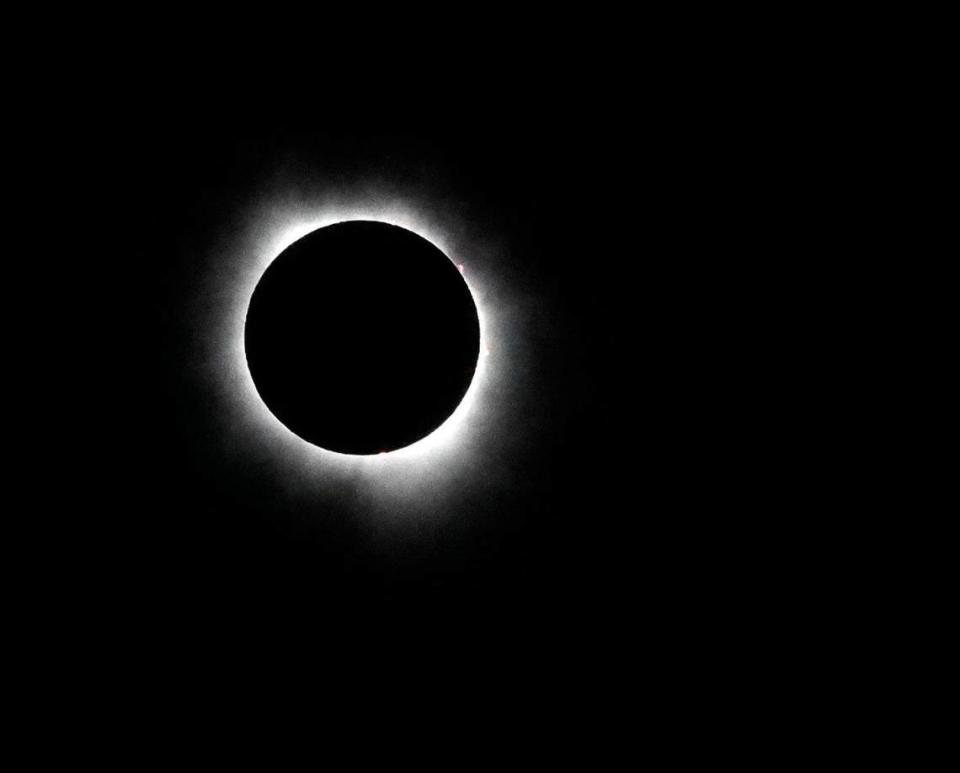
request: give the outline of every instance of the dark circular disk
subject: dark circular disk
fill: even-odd
[[[425,437],[446,420],[464,397],[475,372],[479,350],[479,323],[476,307],[464,279],[454,264],[434,244],[404,228],[374,221],[351,221],[320,228],[288,246],[267,268],[252,294],[245,323],[245,355],[256,389],[270,411],[296,435],[322,448],[346,454],[372,454],[397,450]]]

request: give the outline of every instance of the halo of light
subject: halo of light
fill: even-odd
[[[455,516],[457,502],[503,485],[511,476],[512,449],[525,442],[532,398],[528,324],[538,305],[502,276],[510,258],[502,242],[479,223],[459,200],[407,191],[399,195],[386,186],[332,194],[323,185],[312,191],[293,187],[261,196],[243,212],[237,211],[242,220],[197,258],[200,262],[192,319],[197,346],[198,383],[216,406],[202,430],[213,440],[219,462],[208,456],[209,463],[228,463],[231,458],[271,485],[282,496],[292,496],[302,503],[344,502],[348,497],[374,530],[403,525],[419,530],[424,523]],[[458,407],[439,428],[416,443],[383,455],[346,455],[315,446],[292,432],[273,415],[259,396],[247,366],[244,348],[244,325],[251,296],[266,268],[294,241],[321,227],[352,220],[378,221],[408,229],[435,245],[461,270],[476,307],[480,329],[480,353],[472,382]]]

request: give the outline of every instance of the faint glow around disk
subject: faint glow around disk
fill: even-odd
[[[366,208],[330,209],[311,217],[301,212],[285,212],[273,217],[276,222],[263,224],[258,234],[254,265],[243,276],[231,321],[233,348],[234,381],[241,387],[241,398],[250,416],[274,439],[307,461],[313,459],[352,470],[394,470],[417,474],[416,468],[462,457],[479,438],[473,437],[490,419],[493,372],[490,339],[492,323],[481,277],[472,272],[470,260],[452,254],[442,232],[399,206]],[[480,330],[480,353],[471,384],[459,405],[446,421],[429,435],[410,445],[393,451],[371,455],[350,455],[323,449],[299,437],[277,419],[265,404],[257,391],[247,364],[244,343],[244,329],[247,311],[254,290],[267,267],[291,244],[315,230],[338,223],[358,220],[376,221],[405,228],[432,243],[452,261],[463,275],[476,307]]]

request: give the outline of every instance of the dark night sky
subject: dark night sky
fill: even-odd
[[[105,223],[118,250],[98,268],[99,291],[110,303],[88,314],[110,345],[109,377],[89,398],[110,418],[96,425],[98,483],[80,462],[81,487],[99,502],[96,523],[73,526],[93,557],[87,569],[103,620],[170,643],[193,637],[220,643],[239,638],[272,646],[372,647],[385,640],[414,652],[442,650],[445,657],[515,643],[529,657],[552,648],[614,640],[639,617],[682,614],[668,601],[694,581],[690,569],[718,532],[699,508],[706,484],[685,479],[688,458],[710,452],[689,443],[694,418],[704,410],[689,370],[690,348],[675,345],[691,328],[690,293],[706,292],[677,201],[688,195],[689,167],[678,162],[686,136],[662,108],[638,119],[617,90],[570,93],[558,88],[545,92],[515,91],[503,99],[484,93],[471,100],[413,102],[383,93],[312,102],[302,94],[275,94],[289,108],[275,113],[251,105],[237,92],[138,102],[119,122],[102,128],[93,144],[110,159],[103,199]],[[281,489],[264,472],[263,456],[230,445],[214,420],[221,407],[198,384],[196,361],[205,331],[197,328],[196,288],[206,281],[202,263],[272,190],[314,175],[346,184],[373,177],[462,208],[464,219],[505,246],[501,279],[530,302],[528,410],[521,423],[500,428],[510,442],[494,467],[476,469],[477,485],[445,492],[446,521],[394,539],[369,540],[361,490],[337,500]]]
[[[32,243],[11,266],[37,270],[39,277],[7,284],[8,294],[27,305],[10,337],[27,340],[31,365],[17,381],[40,406],[10,402],[31,440],[15,454],[39,471],[21,510],[39,534],[16,592],[34,622],[43,674],[85,681],[76,715],[113,683],[122,713],[139,701],[207,721],[198,686],[229,702],[259,679],[297,688],[319,677],[301,697],[365,725],[373,691],[401,679],[394,716],[407,714],[428,683],[485,711],[490,734],[527,733],[532,715],[553,734],[548,744],[563,754],[586,712],[628,739],[634,718],[619,705],[639,700],[666,723],[688,711],[728,717],[728,701],[742,694],[741,673],[756,673],[762,714],[775,677],[813,673],[806,650],[827,651],[833,639],[803,622],[823,614],[813,590],[833,594],[825,564],[838,557],[833,499],[814,488],[828,462],[802,442],[833,382],[792,355],[819,309],[790,307],[798,280],[835,287],[832,270],[846,244],[813,245],[808,231],[827,205],[801,185],[812,168],[822,189],[830,178],[812,134],[831,140],[831,120],[801,125],[779,72],[764,77],[763,56],[732,54],[723,35],[706,47],[690,42],[690,23],[593,32],[574,18],[564,33],[548,24],[510,34],[511,52],[496,34],[474,44],[458,31],[440,47],[397,36],[403,55],[381,61],[336,24],[300,25],[317,37],[301,48],[278,35],[276,53],[244,44],[246,57],[219,52],[200,34],[198,64],[171,37],[135,67],[133,34],[119,51],[87,44],[74,65],[57,67],[55,88],[28,88],[32,108],[16,113],[44,150],[8,143],[8,154],[31,163],[34,188],[19,197],[40,215],[40,225],[13,224]],[[376,525],[389,508],[363,477],[326,482],[288,475],[276,443],[255,444],[217,393],[215,312],[237,288],[231,275],[233,247],[276,202],[365,187],[412,199],[495,258],[486,267],[506,291],[505,319],[522,324],[516,371],[502,374],[512,406],[481,464],[452,468],[448,485],[428,486],[387,514],[411,528]],[[486,730],[441,697],[433,703],[452,723]],[[854,605],[852,594],[822,608],[839,623]],[[316,54],[334,36],[347,51]],[[701,39],[716,37],[710,20],[699,19]],[[593,746],[578,767],[598,767]]]
[[[179,113],[141,116],[124,144],[131,156],[123,207],[133,210],[123,228],[130,250],[118,290],[150,333],[143,339],[141,325],[120,332],[131,369],[118,400],[136,417],[137,450],[116,449],[123,470],[121,527],[132,540],[120,560],[134,576],[119,592],[140,595],[175,615],[209,620],[208,611],[228,622],[289,609],[296,625],[323,628],[340,614],[372,622],[383,615],[420,614],[437,626],[486,616],[527,618],[533,609],[548,615],[567,608],[592,587],[601,562],[592,554],[633,511],[631,501],[614,494],[623,446],[609,441],[620,418],[608,385],[636,380],[640,347],[607,328],[603,287],[633,282],[633,253],[606,247],[603,224],[618,207],[604,184],[614,171],[598,136],[583,137],[581,124],[487,110],[417,119],[366,106],[364,111],[301,109],[285,119],[242,122],[233,111],[196,122]],[[299,177],[315,174],[350,181],[385,177],[437,197],[452,196],[469,204],[472,223],[509,245],[508,283],[536,297],[542,307],[530,353],[538,377],[532,426],[501,428],[524,439],[502,463],[511,473],[479,496],[450,500],[458,522],[469,527],[369,546],[351,506],[277,497],[240,454],[226,455],[203,418],[218,407],[194,384],[191,366],[197,335],[189,307],[199,277],[196,259],[255,208],[261,191],[293,164]],[[611,344],[630,358],[608,359]],[[479,477],[498,473],[478,468]]]

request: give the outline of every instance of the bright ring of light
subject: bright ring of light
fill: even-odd
[[[255,475],[279,496],[294,496],[302,507],[355,499],[358,513],[374,528],[407,525],[418,530],[425,522],[456,517],[459,503],[470,497],[483,497],[511,478],[513,458],[527,441],[537,409],[529,332],[536,323],[537,303],[507,278],[511,262],[517,260],[486,224],[472,218],[470,204],[447,195],[365,186],[333,193],[322,181],[314,188],[290,188],[260,197],[206,254],[196,256],[202,269],[187,333],[196,341],[195,382],[220,408],[203,417],[203,424],[193,429],[216,441],[210,448],[217,454],[202,463],[242,464],[241,476]],[[404,448],[377,455],[348,455],[320,448],[299,437],[276,418],[260,397],[246,363],[244,329],[250,299],[265,270],[291,243],[321,227],[352,220],[376,221],[402,227],[430,241],[461,269],[477,311],[480,331],[480,355],[470,386],[456,410],[431,434]]]

